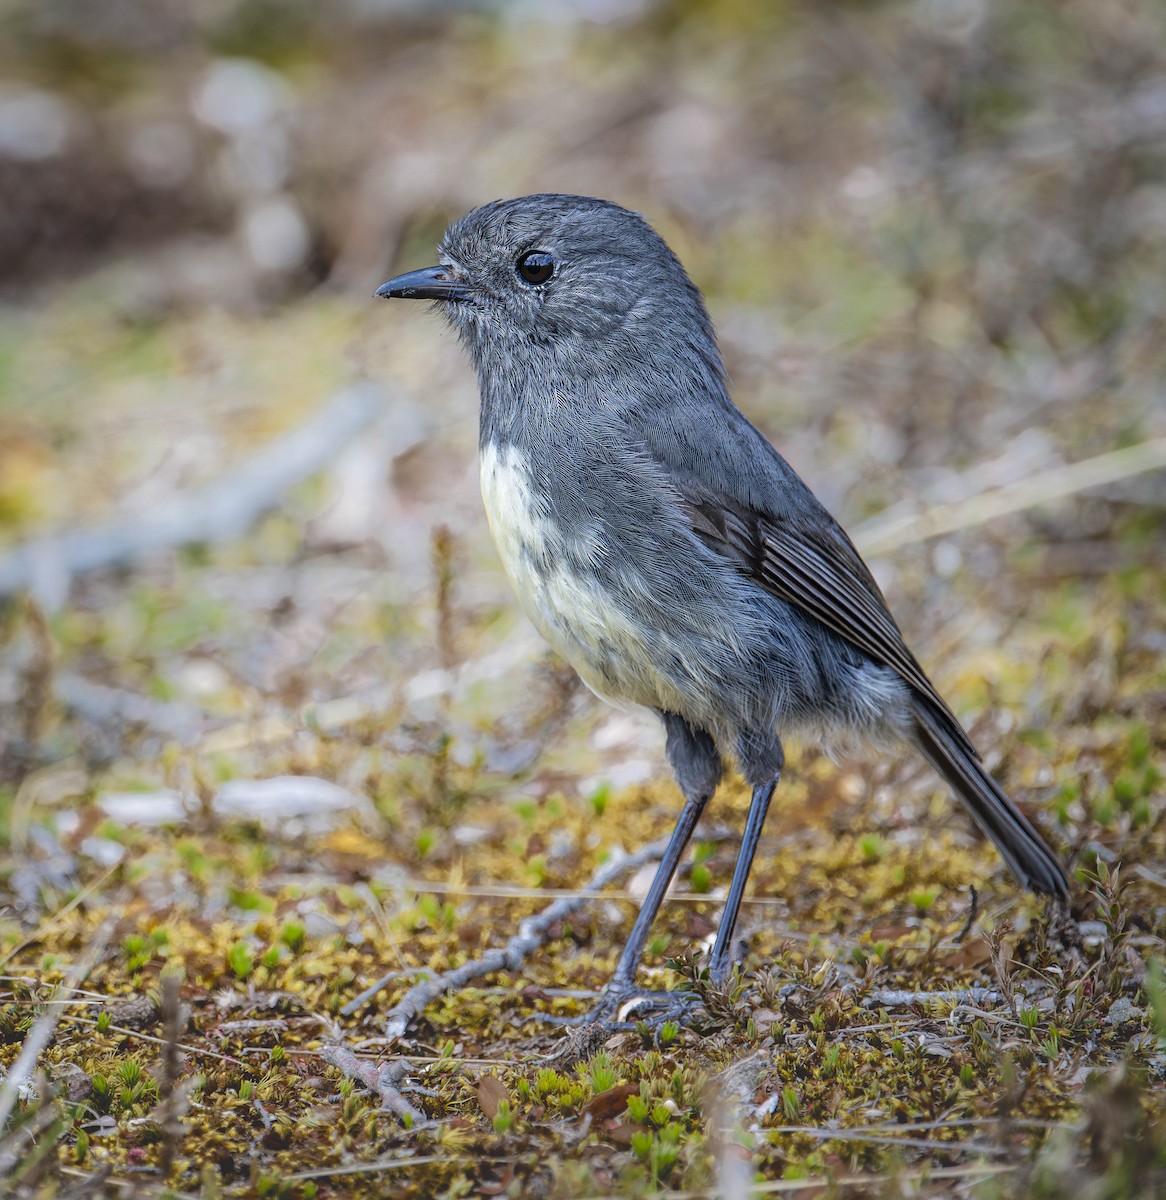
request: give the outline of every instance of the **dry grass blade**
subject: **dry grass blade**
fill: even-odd
[[[70,901],[40,924],[35,932],[9,950],[0,961],[0,971],[15,957],[28,946],[45,939],[49,932],[70,913],[88,899],[100,893],[104,885],[118,869],[116,865],[109,868],[75,895]]]
[[[852,532],[855,543],[864,554],[874,556],[887,554],[903,546],[984,524],[994,519],[1151,471],[1166,467],[1166,438],[1159,438],[1074,463],[1049,469],[1020,482],[987,490],[961,501],[932,507],[925,512],[900,517],[875,518],[856,527]]]

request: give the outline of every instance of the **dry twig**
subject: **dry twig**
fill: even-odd
[[[983,524],[994,519],[1166,466],[1166,438],[1159,438],[1077,462],[1054,467],[1007,486],[995,487],[957,502],[930,507],[927,511],[905,516],[873,518],[853,530],[854,542],[863,553],[872,556],[886,554],[903,546]]]
[[[221,541],[240,536],[294,485],[319,470],[347,443],[370,424],[385,405],[381,387],[365,381],[341,391],[308,421],[245,461],[227,476],[142,516],[116,523],[33,539],[0,556],[0,598],[27,589],[49,610],[61,605],[75,576],[140,559],[151,553],[190,544]]]
[[[320,1052],[321,1057],[348,1077],[353,1079],[379,1095],[385,1108],[415,1127],[427,1123],[426,1116],[410,1104],[398,1090],[398,1086],[406,1074],[408,1065],[404,1060],[395,1059],[385,1062],[378,1066],[374,1061],[358,1057],[354,1049],[342,1043],[333,1043],[323,1047]]]
[[[162,1077],[159,1085],[162,1098],[159,1114],[159,1124],[162,1137],[159,1166],[163,1180],[169,1179],[182,1134],[182,1117],[185,1104],[177,1085],[180,1062],[179,1043],[186,1017],[180,998],[180,980],[176,971],[163,972],[161,981],[162,995],[162,1010],[165,1020],[165,1043],[162,1056]]]
[[[522,921],[518,932],[502,947],[416,985],[390,1010],[386,1020],[385,1036],[403,1037],[409,1024],[430,1002],[446,992],[458,989],[485,975],[501,971],[517,971],[530,954],[545,944],[555,926],[595,896],[598,891],[618,877],[662,856],[669,839],[663,838],[649,844],[633,854],[614,857],[598,869],[586,885],[573,897],[556,899],[540,913]],[[340,1010],[343,1015],[349,1015],[379,991],[387,980],[380,980]]]

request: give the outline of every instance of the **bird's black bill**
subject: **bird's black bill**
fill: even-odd
[[[468,298],[468,289],[450,278],[448,268],[441,266],[433,266],[406,273],[389,280],[378,288],[375,295],[382,298],[400,298],[430,300],[459,300]]]

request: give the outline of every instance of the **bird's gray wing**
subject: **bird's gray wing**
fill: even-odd
[[[817,503],[804,517],[759,513],[717,494],[694,480],[672,477],[695,534],[710,548],[732,560],[742,571],[778,598],[807,613],[876,662],[890,667],[917,693],[950,718],[953,733],[976,758],[974,746],[906,644],[873,577],[846,533]]]

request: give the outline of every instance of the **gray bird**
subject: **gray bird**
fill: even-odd
[[[782,738],[793,733],[823,742],[914,746],[948,783],[1025,888],[1066,898],[1067,876],[1042,838],[985,768],[967,735],[910,651],[874,579],[849,538],[785,460],[732,403],[711,322],[699,292],[667,245],[639,215],[597,198],[544,194],[485,204],[453,223],[439,246],[440,265],[400,275],[378,288],[377,296],[436,300],[472,357],[480,386],[480,479],[490,529],[515,592],[535,626],[596,693],[616,705],[644,705],[661,715],[668,757],[684,797],[683,811],[608,987],[609,1000],[630,995],[649,929],[693,830],[722,776],[722,756],[732,756],[752,790],[752,802],[709,969],[714,980],[723,981],[732,966],[733,929],[766,813],[783,768]]]

